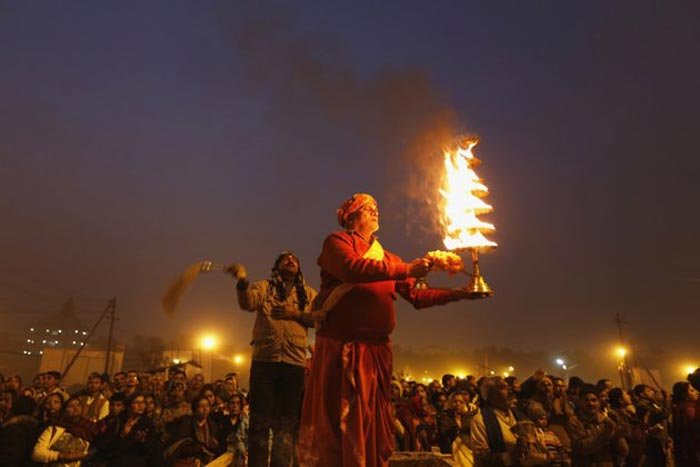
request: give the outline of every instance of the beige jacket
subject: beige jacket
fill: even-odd
[[[317,294],[315,290],[307,285],[305,286],[308,302],[299,321],[293,320],[276,319],[271,316],[272,309],[278,306],[292,306],[298,309],[299,300],[297,296],[296,288],[292,287],[285,302],[278,300],[273,285],[266,279],[252,284],[245,290],[237,289],[239,296],[239,302],[244,310],[257,313],[255,324],[253,330],[253,360],[268,362],[282,362],[303,367],[306,363],[307,328],[313,326],[313,321],[310,314],[311,303]]]

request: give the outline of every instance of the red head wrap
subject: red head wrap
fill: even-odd
[[[344,202],[337,210],[337,220],[341,227],[348,228],[348,220],[351,215],[359,210],[364,206],[368,204],[377,205],[376,200],[371,195],[363,193],[356,193],[349,199]]]

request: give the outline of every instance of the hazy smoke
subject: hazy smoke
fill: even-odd
[[[383,160],[387,161],[387,192],[391,213],[400,214],[408,228],[415,233],[436,233],[436,210],[438,179],[443,163],[442,147],[450,142],[456,132],[456,115],[432,84],[427,72],[416,67],[401,69],[385,69],[368,77],[362,77],[344,57],[343,48],[333,43],[332,38],[303,35],[293,28],[289,17],[277,13],[236,27],[234,38],[238,56],[244,56],[257,82],[267,88],[278,88],[282,105],[288,100],[300,98],[316,106],[326,120],[352,129],[359,137],[373,145],[373,153],[384,155]],[[414,219],[421,219],[420,226]],[[425,225],[427,219],[433,225]]]

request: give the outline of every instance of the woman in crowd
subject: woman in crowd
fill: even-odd
[[[624,441],[620,440],[622,448],[626,442],[628,455],[624,456],[624,449],[621,453],[621,457],[620,462],[624,461],[624,465],[629,466],[636,466],[640,464],[644,451],[645,446],[644,442],[645,436],[641,421],[637,418],[635,407],[629,394],[618,387],[609,390],[608,395],[610,408],[607,415],[617,424],[619,433],[624,436]]]
[[[673,417],[672,434],[676,464],[679,467],[696,467],[700,466],[700,413],[698,410],[698,405],[699,393],[689,382],[677,382],[673,387]]]
[[[39,418],[39,426],[42,431],[48,427],[48,426],[55,425],[59,418],[62,410],[64,401],[63,396],[59,393],[53,393],[46,396],[43,401],[40,410],[38,420]]]
[[[153,422],[145,413],[146,400],[142,394],[135,393],[127,400],[127,409],[109,420],[106,425],[104,433],[97,439],[96,443],[98,450],[97,459],[108,467],[142,467],[157,466],[162,464],[162,454],[157,431]]]
[[[456,391],[451,393],[448,399],[446,410],[439,419],[439,444],[443,453],[452,453],[456,465],[463,467],[468,467],[474,464],[473,454],[469,446],[470,430],[471,422],[473,418],[479,410],[477,406],[469,402],[469,396],[467,392],[461,391]]]
[[[87,457],[88,451],[96,433],[95,424],[82,416],[82,405],[79,396],[73,396],[66,401],[63,412],[59,418],[42,432],[35,445],[32,454],[32,461],[43,463],[58,463],[65,466],[76,467],[81,466],[81,461]]]
[[[10,417],[3,423],[0,432],[0,465],[6,467],[17,467],[26,466],[39,433],[37,419],[33,415],[36,408],[36,402],[32,397],[21,396],[15,400],[10,413]]]
[[[220,445],[218,427],[210,420],[211,407],[207,397],[200,395],[191,402],[192,415],[183,417],[180,421],[178,430],[172,439],[165,453],[165,458],[168,463],[173,463],[186,461],[206,464],[225,451],[226,445]]]

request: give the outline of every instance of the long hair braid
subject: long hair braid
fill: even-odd
[[[277,299],[281,301],[287,301],[288,296],[284,281],[280,274],[277,266],[281,257],[286,254],[292,254],[284,252],[286,253],[281,254],[272,270],[271,282],[275,290]],[[296,290],[298,301],[298,306],[299,310],[303,311],[309,303],[309,298],[305,286],[305,282],[300,268],[294,279],[294,286]]]

